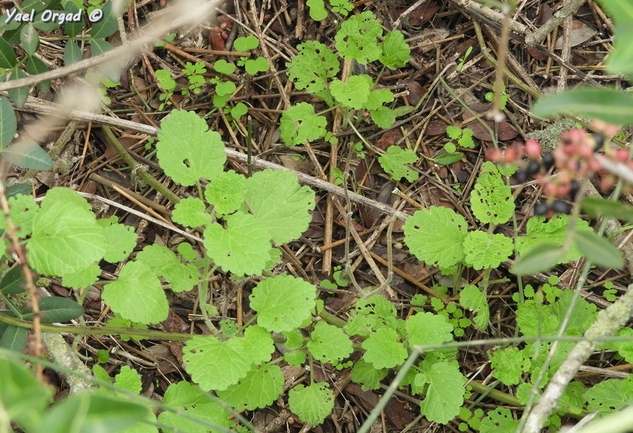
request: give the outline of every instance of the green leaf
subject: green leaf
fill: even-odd
[[[187,418],[180,416],[181,411],[186,414],[216,425],[218,429],[223,428],[228,429],[234,425],[229,419],[229,412],[218,403],[214,402],[207,394],[203,392],[196,386],[184,381],[180,381],[169,386],[164,396],[163,404],[174,410],[173,412],[167,411],[162,412],[158,417],[158,421],[168,427],[189,433],[207,433],[211,430],[206,426],[195,422]]]
[[[460,152],[453,153],[443,153],[439,155],[432,160],[439,165],[446,166],[454,163],[459,161],[463,158],[464,154]]]
[[[16,266],[11,269],[5,274],[0,282],[0,292],[7,294],[16,294],[24,292],[26,286],[26,282],[22,266]]]
[[[214,64],[214,68],[216,72],[227,75],[232,74],[235,72],[235,66],[231,63],[230,63],[223,59],[219,59],[221,60],[217,60]]]
[[[584,256],[593,263],[599,266],[621,269],[624,267],[624,260],[620,251],[606,239],[592,232],[586,231],[574,231],[574,241]]]
[[[600,0],[599,2],[613,20],[615,24],[615,32],[616,38],[613,49],[607,58],[606,64],[609,71],[614,74],[625,74],[629,79],[633,79],[633,70],[631,64],[633,57],[633,48],[629,42],[633,37],[633,33],[631,30],[631,24],[633,21],[633,11],[630,4],[625,1],[610,1]]]
[[[11,98],[14,104],[18,108],[23,107],[26,102],[28,98],[29,90],[29,86],[24,87],[16,88],[8,90],[9,97]],[[11,80],[15,80],[19,79],[26,78],[26,74],[20,69],[14,68],[11,72]]]
[[[538,100],[532,108],[533,115],[548,118],[558,115],[576,115],[585,117],[589,119],[598,119],[611,124],[624,126],[633,122],[633,95],[628,92],[607,88],[579,87],[559,94],[547,96]]]
[[[312,218],[310,212],[315,206],[315,193],[309,187],[300,185],[295,174],[285,171],[268,169],[255,174],[246,180],[246,185],[245,199],[254,216],[265,226],[273,240],[278,244],[282,244],[298,238],[307,230]]]
[[[311,334],[307,347],[312,356],[317,360],[323,364],[328,363],[335,365],[339,363],[353,352],[352,342],[342,329],[321,321],[317,322]]]
[[[442,424],[447,424],[459,414],[459,410],[463,403],[465,390],[464,386],[467,380],[460,372],[457,363],[438,362],[433,364],[430,369],[424,372],[429,385],[424,399],[421,404],[421,412],[429,421],[433,421]]]
[[[591,218],[596,218],[600,216],[606,217],[610,217],[619,219],[623,219],[629,222],[633,223],[633,206],[621,202],[598,198],[587,197],[582,199],[581,204],[583,211],[588,214]]]
[[[82,307],[76,302],[70,299],[58,297],[45,297],[39,300],[38,304],[41,316],[40,319],[42,323],[47,323],[66,322],[81,316],[84,312]],[[24,319],[27,320],[32,320],[34,316],[29,304],[29,307],[25,310]]]
[[[102,259],[106,251],[106,240],[102,228],[97,224],[95,216],[86,200],[74,191],[66,188],[52,188],[47,192],[46,196],[42,202],[40,211],[36,214],[33,223],[33,231],[30,239],[27,244],[27,257],[34,270],[44,275],[65,277],[86,270]]]
[[[6,147],[12,141],[17,130],[17,120],[11,104],[7,98],[0,96],[0,151]]]
[[[258,312],[257,320],[259,325],[271,332],[286,332],[298,327],[310,317],[315,308],[316,288],[311,284],[301,279],[286,275],[280,275],[261,281],[254,289],[249,298],[252,309]]]
[[[323,0],[308,0],[306,3],[309,8],[310,8],[309,13],[312,20],[316,21],[320,21],[324,20],[327,16],[327,10],[325,9],[325,5]]]
[[[462,261],[464,257],[462,244],[466,236],[468,226],[464,218],[450,209],[443,207],[431,206],[429,210],[420,210],[407,220],[403,227],[405,235],[405,241],[414,255],[419,259],[430,265],[448,268]]]
[[[408,342],[409,346],[439,345],[446,342],[453,340],[452,332],[454,327],[447,321],[446,317],[442,315],[438,315],[428,312],[420,312],[410,317],[406,322],[406,329],[408,336]]]
[[[112,36],[118,29],[117,17],[113,10],[112,2],[109,0],[107,0],[101,9],[103,15],[101,19],[92,25],[90,32],[92,39],[101,38],[106,38]]]
[[[90,45],[93,57],[104,53],[112,50],[113,46],[108,42],[104,40],[100,39],[90,39]]]
[[[336,79],[331,82],[330,87],[331,94],[338,102],[344,106],[358,110],[364,108],[368,100],[373,84],[371,77],[364,74],[362,75],[354,75],[350,77],[346,83],[340,80]]]
[[[259,41],[254,35],[249,35],[249,36],[237,38],[234,42],[234,48],[238,51],[244,52],[252,50],[259,46]]]
[[[13,48],[4,38],[0,37],[0,68],[7,69],[11,69],[16,66],[17,62],[17,58],[15,52]]]
[[[334,53],[326,46],[320,42],[309,40],[297,46],[298,54],[294,56],[288,66],[288,77],[296,82],[294,86],[298,89],[304,89],[309,93],[315,94],[326,89],[330,79],[334,78],[338,74],[340,67],[340,62]]]
[[[248,74],[253,75],[257,74],[259,72],[265,72],[269,70],[269,65],[265,57],[258,57],[255,59],[247,60],[245,64],[245,69]]]
[[[245,104],[240,102],[233,107],[230,112],[232,117],[235,119],[239,119],[240,118],[248,113],[248,108]]]
[[[39,212],[39,208],[31,195],[24,195],[20,194],[9,198],[10,216],[16,229],[16,233],[20,238],[24,238],[31,234],[33,227],[33,222],[35,215]],[[5,218],[0,218],[0,230],[7,230],[8,228]]]
[[[392,102],[394,99],[393,93],[388,89],[378,89],[380,90],[375,90],[370,93],[364,107],[369,110],[376,110],[382,107],[382,104]]]
[[[126,390],[136,394],[140,394],[142,387],[141,378],[138,372],[132,369],[128,366],[122,366],[120,371],[115,377],[115,385],[118,387]]]
[[[101,297],[111,309],[125,319],[146,324],[159,323],[167,318],[169,307],[159,280],[153,270],[143,262],[138,261],[134,262],[127,262],[121,269],[117,281],[106,284]]]
[[[608,414],[619,411],[622,408],[633,398],[633,382],[629,379],[622,380],[614,379],[608,379],[594,385],[584,393],[584,397],[588,403],[587,410],[592,412],[596,411],[601,414]]]
[[[243,202],[246,189],[246,177],[231,170],[229,171],[220,173],[211,183],[206,186],[204,194],[205,198],[210,204],[214,205],[214,209],[216,213],[220,217],[231,213],[238,209]]]
[[[224,153],[224,145],[219,134],[214,131],[208,131],[208,127],[205,121],[193,112],[177,110],[173,110],[161,123],[161,130],[158,134],[158,141],[156,145],[157,153],[160,163],[166,174],[176,182],[184,186],[191,186],[201,179],[213,180],[222,172],[226,157]]]
[[[0,348],[8,350],[14,352],[18,353],[22,353],[25,349],[27,345],[27,328],[20,328],[12,325],[8,325],[2,334],[0,338]]]
[[[380,46],[381,50],[381,54],[379,58],[380,62],[389,69],[394,70],[397,68],[406,66],[410,59],[410,49],[408,45],[405,41],[404,35],[399,30],[393,30],[386,34]]]
[[[222,96],[231,95],[235,92],[237,88],[235,84],[231,81],[226,81],[220,83],[216,85],[216,93],[218,96]]]
[[[326,132],[327,120],[325,117],[315,114],[314,105],[304,102],[302,102],[288,108],[282,115],[280,121],[280,129],[281,137],[287,146],[293,146],[299,144],[303,144],[306,140],[313,141],[325,136]]]
[[[342,14],[340,15],[347,16],[352,9],[353,11],[354,6],[355,5],[351,4],[348,0],[330,0],[330,5],[332,6],[332,10],[337,13]]]
[[[288,403],[291,411],[297,415],[301,420],[310,425],[320,425],[330,413],[334,407],[334,396],[327,383],[321,382],[314,383],[306,387],[300,384],[289,391]]]
[[[158,276],[166,279],[169,284],[172,291],[177,292],[190,291],[198,281],[200,276],[196,267],[192,264],[184,265],[173,252],[164,246],[156,244],[145,246],[145,248],[137,254],[137,261],[143,262],[146,265]]]
[[[560,260],[565,255],[565,251],[560,247],[551,243],[541,243],[530,249],[524,254],[521,255],[515,262],[510,271],[517,275],[529,275],[546,271],[554,267]]]
[[[64,23],[64,32],[67,37],[73,38],[81,34],[83,27],[83,22],[81,21],[69,20]],[[65,6],[64,11],[67,13],[75,14],[81,10],[70,0]]]
[[[30,140],[26,140],[11,144],[3,150],[0,154],[7,161],[19,167],[40,170],[48,170],[53,168],[54,163],[48,154],[36,143]]]
[[[413,150],[406,150],[394,145],[388,148],[384,155],[382,155],[378,158],[381,166],[394,180],[399,181],[404,177],[410,182],[415,182],[419,177],[418,173],[407,166],[406,164],[414,163],[419,159]]]
[[[482,292],[476,285],[469,285],[464,287],[460,293],[460,304],[466,309],[472,310],[475,314],[473,321],[476,326],[480,331],[485,332],[488,325],[490,313],[486,296]]]
[[[66,44],[64,48],[64,65],[67,66],[78,62],[82,60],[82,53],[80,48],[74,40],[69,40]]]
[[[380,388],[380,383],[388,374],[389,370],[385,369],[375,369],[372,364],[360,358],[354,365],[351,372],[351,377],[352,381],[361,385],[364,391],[371,390],[376,390]]]
[[[531,363],[530,359],[525,357],[523,351],[515,347],[509,347],[507,348],[499,349],[489,352],[491,363],[493,370],[493,376],[498,379],[507,386],[519,384],[524,373],[529,371],[531,367]]]
[[[492,269],[496,268],[513,254],[514,247],[512,239],[500,234],[489,234],[479,230],[469,232],[464,240],[463,249],[465,254],[464,261],[467,265],[472,267],[477,270],[486,269]]]
[[[514,199],[511,191],[504,181],[500,173],[494,164],[490,162],[484,163],[482,174],[478,177],[470,198],[473,214],[483,223],[502,224],[508,221],[512,216],[515,210]]]
[[[108,220],[108,224],[104,228],[104,234],[107,241],[106,252],[104,255],[104,260],[114,264],[122,261],[128,257],[135,247],[137,242],[137,237],[133,227],[118,223]]]
[[[187,342],[183,350],[183,360],[186,370],[203,391],[207,392],[211,390],[224,390],[237,383],[241,379],[245,377],[251,369],[252,364],[249,352],[245,347],[243,338],[235,338],[222,342],[212,335],[195,336]]]
[[[256,368],[252,370],[242,379],[237,384],[217,393],[220,399],[238,410],[253,410],[267,407],[273,404],[283,392],[284,376],[279,366],[275,365],[269,365]]]
[[[39,46],[39,37],[37,32],[35,28],[32,23],[27,23],[20,29],[20,38],[22,47],[29,56],[32,56],[38,50]]]
[[[184,226],[194,228],[205,225],[211,221],[211,215],[205,212],[205,204],[201,199],[194,197],[189,197],[183,199],[174,206],[174,210],[172,212],[172,220],[175,222]]]
[[[385,107],[381,107],[370,111],[370,115],[372,120],[375,124],[381,128],[385,129],[389,129],[394,124],[396,119],[396,115],[394,111],[389,108]]]
[[[209,224],[204,231],[204,245],[208,254],[218,266],[222,267],[224,271],[229,271],[237,275],[251,274],[261,274],[270,258],[271,242],[271,235],[265,224],[251,215],[239,213],[226,217],[226,230],[218,223]]]
[[[381,49],[378,45],[378,39],[383,33],[382,28],[379,22],[371,11],[367,11],[351,17],[343,22],[340,29],[335,36],[335,44],[336,48],[345,60],[350,60],[355,59],[358,63],[363,64],[377,60],[382,53]]]
[[[41,60],[34,56],[29,56],[26,61],[25,67],[26,71],[29,75],[36,75],[47,72],[48,70],[47,66]],[[36,87],[39,90],[46,92],[50,89],[50,81],[48,80],[37,84]]]
[[[392,368],[399,366],[403,363],[407,356],[407,352],[402,343],[398,341],[398,335],[395,330],[388,328],[381,328],[370,334],[368,338],[362,343],[362,348],[366,350],[363,358],[365,361],[371,363],[375,369]]]
[[[487,415],[481,422],[479,429],[480,433],[488,433],[515,432],[519,427],[519,421],[514,419],[513,414],[509,409],[501,407],[487,413]],[[530,389],[531,385],[529,385]]]

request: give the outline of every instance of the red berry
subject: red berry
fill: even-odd
[[[506,149],[504,156],[504,162],[509,163],[513,163],[517,160],[518,154],[518,153],[515,147],[510,147]]]
[[[615,151],[614,159],[619,162],[627,162],[629,159],[629,151],[628,151],[624,149],[619,149]]]
[[[537,140],[531,139],[525,143],[525,152],[528,158],[534,159],[538,159],[542,151],[540,143]]]
[[[502,159],[502,154],[500,150],[493,148],[489,148],[488,150],[487,148],[485,155],[487,160],[494,162],[498,162]]]

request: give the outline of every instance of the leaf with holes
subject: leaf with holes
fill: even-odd
[[[327,121],[325,117],[315,114],[313,105],[304,102],[298,104],[290,107],[282,114],[280,121],[280,131],[281,137],[287,146],[292,146],[304,143],[306,140],[311,141],[316,140],[325,136],[326,132]]]
[[[512,217],[515,208],[514,201],[510,188],[505,183],[500,173],[494,164],[490,162],[486,162],[481,173],[476,182],[470,198],[473,214],[483,223],[502,224],[508,221]]]

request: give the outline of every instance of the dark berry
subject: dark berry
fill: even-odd
[[[549,209],[549,205],[545,202],[538,202],[534,207],[534,215],[539,216],[541,216],[546,215]]]
[[[514,177],[518,183],[526,183],[529,177],[528,173],[524,170],[520,170],[515,173]]]
[[[604,143],[604,138],[602,134],[596,133],[592,133],[591,136],[591,140],[590,145],[593,149],[594,153],[598,151],[603,147]]]
[[[568,205],[563,201],[559,199],[557,199],[552,203],[551,207],[554,212],[562,214],[569,214],[571,210],[570,206]]]
[[[572,180],[570,183],[571,188],[570,191],[571,198],[575,200],[577,194],[578,194],[580,187],[579,183],[575,180]]]
[[[535,174],[539,172],[541,167],[541,165],[536,161],[533,160],[529,162],[529,163],[526,170],[528,174],[530,176]]]
[[[543,155],[542,157],[543,165],[547,171],[548,170],[553,167],[555,163],[555,159],[551,152],[548,152],[544,154]]]

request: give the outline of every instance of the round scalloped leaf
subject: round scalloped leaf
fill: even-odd
[[[266,407],[272,405],[283,392],[284,376],[279,366],[275,365],[265,365],[252,370],[242,379],[235,385],[231,386],[226,390],[217,392],[219,398],[239,411],[244,410],[253,410]]]
[[[235,338],[222,342],[215,337],[210,335],[204,336],[195,336],[187,342],[183,350],[183,360],[186,370],[192,377],[193,381],[197,383],[203,391],[217,390],[224,390],[233,385],[246,376],[251,369],[252,364],[249,352],[245,347],[243,338]]]
[[[484,164],[483,171],[477,179],[470,198],[473,213],[477,219],[483,223],[503,224],[511,218],[514,212],[515,206],[513,197],[510,188],[505,183],[500,173],[494,164],[488,161]]]
[[[273,240],[280,244],[299,238],[308,227],[312,219],[310,212],[315,206],[315,193],[307,186],[301,187],[293,173],[281,170],[275,171],[269,169],[256,173],[246,181],[246,190],[245,199],[256,218],[267,227]]]
[[[292,61],[288,65],[288,77],[295,82],[296,89],[304,89],[309,93],[314,94],[325,90],[329,79],[336,77],[340,68],[340,63],[336,56],[328,47],[321,43],[316,41],[307,41],[297,46],[299,54],[293,57]]]
[[[242,175],[230,170],[221,174],[208,185],[205,187],[205,198],[210,204],[214,205],[214,209],[217,215],[221,216],[229,214],[235,211],[243,203],[244,199],[246,178]]]
[[[371,77],[363,74],[364,75],[354,75],[350,77],[346,83],[337,79],[332,82],[330,86],[330,90],[333,97],[343,106],[359,110],[364,108],[369,98],[371,88],[373,87],[373,83]]]
[[[464,385],[467,380],[460,371],[457,363],[438,362],[433,364],[429,370],[425,371],[426,378],[429,384],[427,390],[426,395],[420,406],[422,414],[430,421],[434,421],[441,424],[446,424],[457,416],[463,403],[465,390]]]
[[[233,422],[229,420],[229,412],[218,403],[214,402],[211,398],[200,390],[198,386],[193,385],[185,381],[181,381],[170,385],[165,393],[163,403],[174,411],[164,411],[158,417],[158,421],[162,424],[190,433],[207,433],[211,430],[206,426],[184,417],[179,414],[184,413],[190,416],[196,417],[221,427],[229,428],[233,426]]]
[[[157,153],[161,166],[165,172],[169,176],[176,182],[185,186],[191,186],[201,179],[213,180],[222,172],[226,157],[224,153],[224,145],[219,134],[214,131],[209,131],[206,122],[195,113],[189,111],[173,110],[161,123],[161,130],[158,134],[158,141],[156,145]]]
[[[167,318],[169,307],[160,282],[153,270],[142,262],[137,261],[127,263],[122,267],[117,280],[104,286],[102,297],[106,304],[116,313],[125,319],[145,324],[159,323]]]
[[[172,220],[175,222],[184,226],[193,228],[205,225],[211,220],[211,215],[205,212],[205,204],[201,199],[194,197],[189,197],[182,200],[174,206],[174,209],[172,213]]]
[[[438,315],[428,312],[420,312],[409,318],[406,322],[406,330],[409,335],[408,342],[410,346],[417,345],[438,345],[452,340],[453,325],[451,325],[443,315]]]
[[[316,290],[314,286],[301,279],[286,275],[280,275],[262,281],[255,287],[250,297],[251,308],[258,313],[257,320],[259,325],[271,332],[287,332],[300,326],[304,320],[308,319],[315,307]]]
[[[449,208],[435,206],[431,206],[429,210],[421,210],[414,213],[403,226],[405,241],[412,253],[420,260],[430,265],[448,268],[462,261],[464,257],[462,244],[467,233],[467,224],[464,218]]]
[[[280,131],[281,137],[287,146],[292,146],[304,143],[305,140],[312,141],[325,136],[326,132],[327,120],[325,117],[315,114],[313,105],[305,102],[301,102],[286,109],[282,115],[280,121]]]
[[[128,226],[114,222],[112,222],[104,227],[104,232],[107,242],[107,250],[104,256],[104,260],[110,263],[117,263],[126,259],[136,246],[137,240],[137,236],[133,227]]]
[[[142,251],[138,253],[136,259],[145,264],[155,272],[157,276],[165,278],[174,292],[190,291],[198,281],[199,275],[197,268],[192,264],[183,264],[176,254],[164,246],[155,244],[144,247]]]
[[[366,351],[363,357],[364,360],[372,364],[374,368],[378,369],[389,368],[393,368],[402,364],[407,356],[407,352],[402,343],[398,341],[398,335],[395,330],[388,328],[381,328],[376,331],[371,333],[367,339],[361,345]]]
[[[269,332],[260,326],[253,325],[248,327],[244,333],[244,348],[248,351],[250,360],[252,364],[259,364],[270,361],[272,354],[275,350],[274,342]]]
[[[132,369],[128,366],[122,366],[120,371],[115,377],[115,385],[120,388],[124,389],[131,392],[135,394],[140,394],[142,387],[141,378],[138,372]]]
[[[380,389],[380,383],[387,375],[389,371],[386,369],[375,369],[372,364],[362,359],[354,364],[351,373],[351,377],[352,381],[361,385],[364,391]]]
[[[463,247],[465,256],[464,261],[467,265],[472,267],[477,270],[497,268],[501,263],[508,259],[513,252],[514,248],[513,243],[511,239],[501,234],[489,234],[479,230],[468,232],[464,240]]]
[[[16,229],[16,233],[19,238],[24,238],[31,234],[33,226],[33,222],[36,215],[40,209],[32,196],[28,195],[19,194],[16,196],[12,196],[8,198],[11,219]],[[3,216],[0,220],[0,230],[7,231],[7,225],[6,220]]]
[[[406,42],[403,34],[397,30],[393,30],[386,34],[381,44],[381,54],[379,59],[381,63],[391,70],[404,66],[410,61],[410,48]]]
[[[288,401],[290,410],[298,416],[304,422],[311,425],[320,425],[330,413],[334,407],[334,396],[327,383],[319,382],[306,387],[299,385],[289,391],[289,397]]]
[[[309,351],[315,359],[322,363],[329,363],[335,365],[339,363],[353,352],[352,342],[342,329],[328,324],[324,322],[317,322],[310,336],[311,340],[306,344]]]
[[[62,277],[80,272],[90,267],[103,258],[106,251],[106,239],[102,229],[98,224],[95,216],[86,200],[74,191],[66,188],[52,188],[47,193],[39,210],[33,220],[33,229],[31,237],[27,245],[27,258],[34,270],[44,275]]]
[[[226,230],[218,223],[211,223],[204,231],[204,243],[208,256],[212,258],[216,265],[221,266],[224,271],[229,271],[237,275],[252,274],[260,274],[270,259],[271,241],[271,235],[265,223],[249,214],[240,213],[226,217]]]

